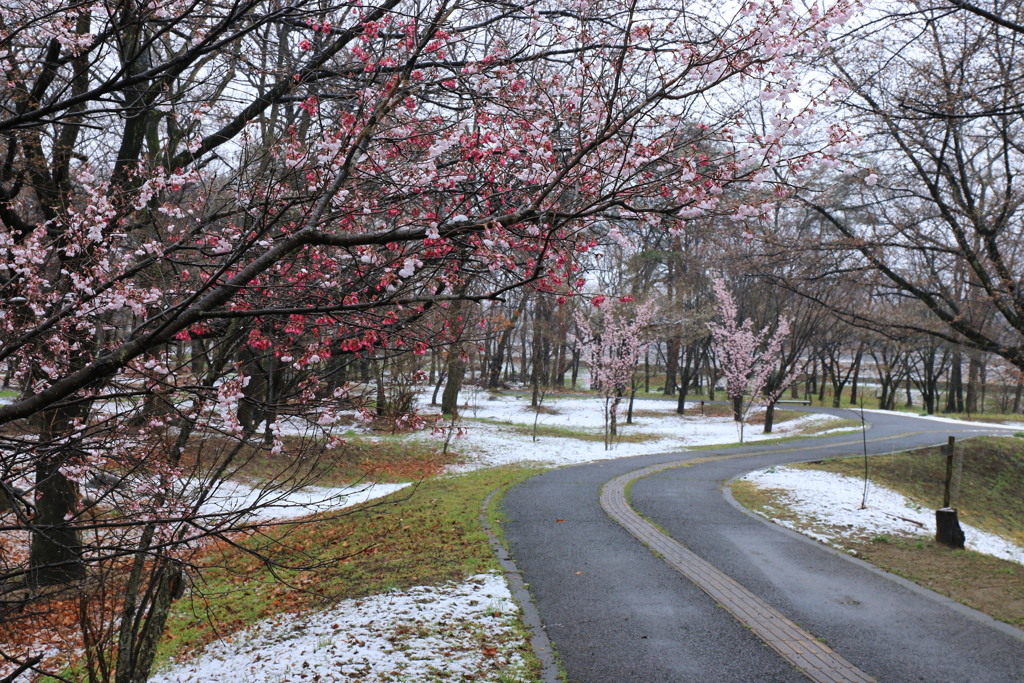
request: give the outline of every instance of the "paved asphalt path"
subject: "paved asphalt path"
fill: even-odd
[[[777,464],[862,453],[859,434],[794,441],[787,443],[626,458],[552,470],[514,487],[503,499],[505,537],[571,682],[588,683],[673,682],[804,681],[803,675],[615,522],[599,506],[601,485],[619,475],[658,463],[720,455],[750,454],[666,471],[636,481],[628,492],[633,508],[879,681],[968,682],[1024,681],[1024,633],[743,511],[722,492],[725,482],[748,471]],[[869,415],[868,452],[885,453],[944,443],[950,434],[963,438],[996,431],[878,413]]]

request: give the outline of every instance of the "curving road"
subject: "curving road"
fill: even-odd
[[[627,458],[553,470],[509,490],[503,501],[505,538],[570,680],[582,683],[779,681],[834,680],[922,681],[932,683],[1024,681],[1024,632],[1016,629],[742,511],[723,494],[723,483],[748,471],[777,464],[862,453],[860,433],[786,443]],[[811,674],[779,654],[779,643],[766,644],[755,625],[731,616],[727,597],[712,597],[672,566],[687,557],[731,577],[739,601],[763,601],[753,612],[800,629],[853,668],[849,676],[825,673]],[[944,443],[950,434],[961,438],[1001,432],[887,414],[869,414],[868,452],[879,454]],[[629,501],[637,525],[648,525],[644,544],[601,507],[602,489],[607,503],[626,480]],[[606,487],[614,479],[645,468],[687,460],[698,462],[625,477]]]

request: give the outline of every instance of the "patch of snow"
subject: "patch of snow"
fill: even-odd
[[[863,480],[827,472],[781,467],[775,467],[753,472],[741,478],[763,488],[785,490],[787,507],[815,526],[815,531],[806,531],[791,521],[772,519],[776,523],[791,528],[840,549],[845,535],[890,535],[911,537],[935,535],[935,515],[933,510],[923,508],[896,492],[869,482],[866,509],[860,509],[864,487]],[[982,531],[961,522],[966,538],[966,547],[977,552],[1024,564],[1024,548],[994,534]]]
[[[260,622],[206,648],[195,660],[179,662],[151,678],[149,683],[181,683],[241,680],[251,683],[280,683],[303,680],[336,681],[366,681],[431,680],[435,677],[456,680],[499,681],[502,672],[524,664],[515,649],[518,640],[513,635],[515,606],[503,577],[491,573],[474,576],[463,583],[413,589],[342,601],[328,611],[283,615]]]
[[[472,460],[453,470],[460,471],[508,464],[532,462],[561,466],[593,461],[683,450],[697,446],[734,443],[739,441],[738,425],[729,417],[680,416],[674,412],[676,402],[656,399],[637,399],[634,404],[634,424],[625,425],[625,408],[619,419],[619,435],[643,434],[652,437],[640,442],[618,442],[609,450],[605,450],[602,440],[585,441],[580,439],[541,435],[536,442],[522,428],[532,428],[536,416],[538,426],[566,428],[599,436],[603,433],[604,421],[601,400],[593,398],[548,398],[542,404],[539,416],[529,407],[529,399],[505,395],[484,397],[468,405],[462,410],[464,434],[455,440],[453,447],[460,451],[472,454]],[[761,425],[747,425],[744,429],[744,443],[794,435],[807,428],[841,419],[830,415],[809,414],[777,425],[773,434],[763,434]]]
[[[1016,430],[1018,431],[1024,429],[1024,422],[996,423],[963,420],[955,418],[932,415],[919,415],[905,412],[874,409],[865,409],[864,413],[874,413],[894,415],[902,417],[913,417],[913,418],[960,425],[961,426],[973,426],[985,428]]]
[[[31,644],[31,647],[23,646],[13,646],[4,642],[5,655],[17,660],[23,661],[37,657],[41,657],[39,666],[59,669],[69,665],[82,654],[81,650],[68,648],[64,642],[55,646],[38,641]],[[0,677],[9,677],[17,667],[15,663],[7,661],[0,661]],[[26,671],[14,679],[14,683],[31,683],[39,678],[32,673]]]
[[[263,521],[290,519],[325,511],[349,507],[388,495],[410,485],[409,483],[368,483],[360,485],[333,488],[312,486],[300,489],[263,489],[232,481],[225,481],[220,483],[210,498],[199,509],[199,514],[216,515],[228,515],[254,508],[252,514],[246,514],[246,520]]]

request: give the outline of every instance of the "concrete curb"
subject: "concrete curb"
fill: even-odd
[[[495,533],[488,520],[487,512],[493,499],[500,491],[496,490],[488,494],[481,507],[479,518],[488,538],[496,558],[501,566],[513,598],[520,608],[522,621],[529,631],[531,645],[541,665],[541,682],[546,683],[561,683],[563,679],[559,670],[553,647],[520,571]]]

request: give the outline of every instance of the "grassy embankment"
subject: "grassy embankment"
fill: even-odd
[[[438,442],[398,436],[349,438],[343,450],[316,466],[329,469],[319,484],[344,484],[361,477],[380,482],[414,481],[412,486],[387,497],[352,509],[262,528],[258,533],[210,546],[188,559],[202,568],[189,593],[175,604],[159,649],[156,668],[172,658],[189,655],[218,638],[235,633],[260,620],[280,614],[326,609],[342,599],[359,598],[415,586],[460,582],[473,575],[499,568],[479,519],[482,503],[491,491],[505,489],[539,471],[523,467],[492,468],[455,476],[435,476],[460,458],[456,453],[442,453]],[[514,625],[513,635],[500,642],[494,634],[479,633],[481,651],[514,648],[526,663],[525,668],[494,673],[506,681],[536,681],[538,665],[515,613],[508,614]],[[287,453],[276,457],[252,459],[236,476],[250,483],[287,469]],[[77,666],[65,673],[72,680],[84,679],[84,671]],[[497,513],[493,508],[487,512],[493,521]],[[297,437],[285,440],[297,447]]]
[[[929,537],[908,538],[868,533],[847,536],[843,544],[867,561],[1014,625],[1024,628],[1024,566],[967,550],[954,550],[938,545]],[[960,500],[956,503],[962,522],[1024,544],[1024,438],[974,438],[958,444],[965,456]],[[898,491],[927,510],[941,507],[944,487],[945,457],[937,448],[872,458],[869,462],[869,478],[877,484]],[[791,520],[810,528],[812,522],[798,519],[786,506],[786,496],[783,491],[757,488],[747,482],[733,482],[732,493],[742,504],[769,517]],[[863,460],[859,458],[842,458],[796,466],[858,477],[863,474]]]
[[[217,637],[279,613],[322,609],[342,599],[363,597],[391,590],[463,580],[477,573],[498,569],[479,519],[480,507],[489,491],[506,488],[535,472],[527,469],[511,467],[490,469],[457,476],[431,478],[377,502],[340,515],[324,516],[315,524],[287,524],[266,532],[281,543],[274,550],[274,559],[282,565],[308,565],[314,557],[317,566],[304,570],[271,569],[257,557],[229,548],[214,548],[205,558],[210,567],[204,571],[198,591],[178,604],[162,643],[160,660],[194,651]],[[524,645],[520,654],[534,667],[532,654]],[[499,645],[481,642],[481,647]]]

